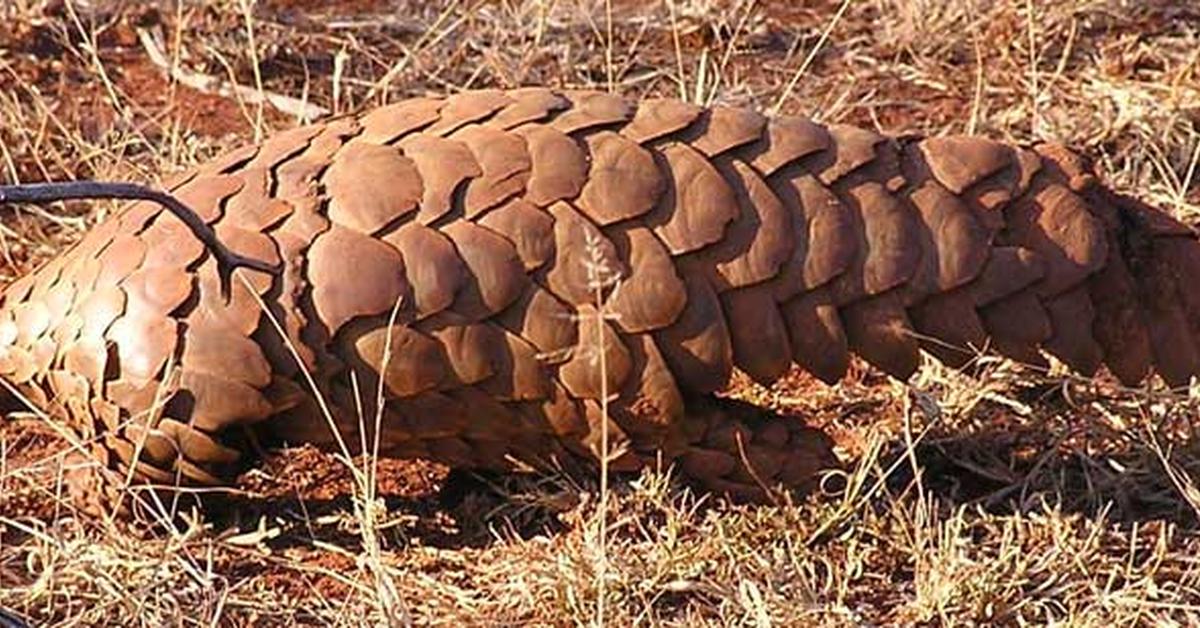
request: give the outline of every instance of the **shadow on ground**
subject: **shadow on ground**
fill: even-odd
[[[966,506],[997,514],[1037,513],[1052,508],[1126,524],[1163,519],[1191,529],[1200,526],[1197,507],[1188,501],[1189,478],[1200,474],[1200,447],[1187,440],[1160,454],[1142,438],[1098,428],[1092,417],[1077,413],[1062,413],[1072,417],[1067,424],[1036,416],[1023,423],[985,421],[972,427],[944,428],[929,435],[910,453],[898,435],[890,441],[880,468],[895,467],[885,483],[892,496],[915,492],[918,469],[923,490],[948,507]],[[384,547],[419,545],[444,549],[488,546],[499,540],[559,534],[570,527],[571,513],[596,490],[585,478],[527,474],[487,475],[456,471],[426,461],[380,460],[375,524]],[[353,550],[362,541],[361,516],[353,499],[353,477],[341,462],[308,446],[275,453],[240,478],[238,493],[207,496],[204,501],[204,518],[222,535],[262,535],[261,542],[275,549],[326,543]],[[0,422],[0,436],[24,455],[8,461],[8,474],[59,449],[57,436],[31,421]],[[0,516],[45,518],[49,511],[24,509],[14,494],[0,495]],[[616,478],[614,489],[626,492],[634,475]],[[707,499],[704,508],[720,503],[718,499]],[[1038,413],[1056,414],[1044,405]]]
[[[1059,437],[1055,443],[1045,429],[1007,427],[934,437],[916,446],[911,457],[900,442],[888,454],[889,461],[900,461],[888,484],[895,493],[915,489],[912,459],[920,471],[924,489],[938,498],[956,506],[977,507],[994,514],[1026,514],[1055,509],[1091,517],[1103,516],[1122,525],[1163,519],[1188,528],[1197,528],[1200,502],[1190,504],[1186,493],[1193,490],[1190,477],[1200,477],[1200,447],[1193,443],[1176,446],[1161,456],[1146,443],[1129,437],[1101,443],[1084,438]]]
[[[503,538],[527,538],[561,532],[566,526],[559,516],[577,502],[575,496],[562,492],[555,494],[545,488],[546,479],[530,475],[506,478],[486,476],[464,471],[448,471],[420,461],[388,461],[392,467],[405,467],[420,473],[435,469],[435,479],[424,486],[400,491],[382,489],[376,499],[376,528],[385,547],[401,547],[412,544],[447,549],[486,547]],[[267,542],[273,549],[324,542],[350,549],[362,542],[361,513],[349,487],[340,490],[337,486],[324,489],[317,495],[301,491],[211,496],[205,500],[205,516],[217,528],[251,532],[263,526],[277,528],[282,532]]]

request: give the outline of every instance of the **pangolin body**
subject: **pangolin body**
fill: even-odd
[[[246,433],[355,450],[378,443],[386,455],[431,458],[453,466],[495,469],[559,459],[595,459],[604,418],[621,469],[664,458],[713,489],[753,493],[770,484],[802,487],[832,461],[828,439],[798,422],[760,417],[752,407],[714,398],[736,368],[767,384],[796,364],[830,383],[844,375],[852,352],[897,378],[914,372],[920,348],[957,365],[986,347],[1035,365],[1049,352],[1085,375],[1104,366],[1126,383],[1158,373],[1170,383],[1186,383],[1200,365],[1200,248],[1191,229],[1103,186],[1077,154],[1052,145],[1017,147],[973,137],[891,139],[863,129],[721,106],[706,109],[673,99],[627,100],[608,93],[527,88],[405,100],[367,113],[283,132],[261,144],[232,151],[173,180],[167,189],[209,223],[229,250],[279,267],[274,273],[241,269],[225,299],[212,254],[177,217],[150,202],[132,203],[41,269],[9,286],[0,305],[0,375],[83,437],[106,467],[154,483],[221,484],[250,454]]]

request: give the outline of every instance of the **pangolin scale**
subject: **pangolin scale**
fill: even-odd
[[[622,470],[665,459],[710,489],[754,497],[773,484],[802,488],[835,460],[829,439],[800,423],[715,397],[736,368],[767,384],[796,364],[829,383],[844,376],[852,353],[899,379],[914,372],[922,349],[955,366],[987,347],[1027,363],[1044,364],[1047,352],[1084,375],[1105,367],[1127,384],[1158,374],[1170,384],[1185,384],[1200,368],[1200,249],[1191,228],[1105,187],[1080,155],[1054,145],[1018,147],[974,137],[890,138],[863,129],[721,106],[706,109],[673,99],[631,101],[604,92],[527,89],[466,91],[446,98],[418,98],[278,134],[260,145],[240,148],[173,179],[167,189],[208,223],[228,249],[278,268],[277,272],[243,270],[224,296],[213,255],[176,216],[149,202],[134,203],[87,234],[77,245],[7,288],[0,303],[0,375],[78,435],[108,472],[156,484],[221,485],[246,465],[259,438],[355,450],[378,443],[384,455],[429,458],[457,467],[507,470],[515,464],[595,459],[604,420]],[[111,493],[81,479],[76,489],[105,501]]]

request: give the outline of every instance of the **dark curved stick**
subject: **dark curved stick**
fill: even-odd
[[[29,628],[29,624],[24,619],[17,615],[0,607],[0,628]]]
[[[42,204],[66,200],[97,199],[142,200],[154,202],[166,208],[182,221],[216,258],[222,296],[228,300],[230,293],[231,276],[234,269],[241,267],[273,274],[279,270],[277,266],[233,252],[222,243],[213,228],[191,209],[173,196],[141,185],[125,183],[89,181],[76,181],[9,185],[0,185],[0,204],[15,203]]]

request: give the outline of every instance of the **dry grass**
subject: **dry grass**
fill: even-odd
[[[233,502],[219,517],[153,535],[73,516],[57,494],[56,441],[32,422],[0,422],[0,604],[43,623],[68,625],[419,624],[539,624],[756,625],[964,624],[1189,625],[1200,622],[1200,494],[1192,480],[1200,469],[1193,430],[1198,398],[1033,372],[985,357],[974,379],[930,363],[906,385],[860,368],[839,387],[825,388],[798,374],[768,390],[740,381],[733,392],[828,427],[852,466],[836,491],[776,507],[738,507],[690,494],[659,472],[613,482],[611,487],[554,476],[493,479],[488,491],[422,466],[394,466],[361,459],[340,464],[310,451],[293,452],[247,477],[245,485],[274,498]],[[659,3],[607,0],[410,0],[157,2],[11,0],[0,5],[0,181],[92,177],[152,181],[238,142],[288,127],[311,105],[341,113],[428,91],[533,84],[606,87],[634,96],[666,93],[701,102],[730,102],[876,127],[887,132],[975,132],[1012,140],[1053,139],[1086,149],[1117,184],[1195,224],[1200,216],[1200,10],[1170,1],[1049,0],[665,0]],[[12,280],[63,248],[114,207],[75,204],[45,212],[5,209],[0,227],[0,281]],[[169,68],[155,66],[142,43],[146,36],[159,43]],[[167,77],[209,77],[202,92]]]

